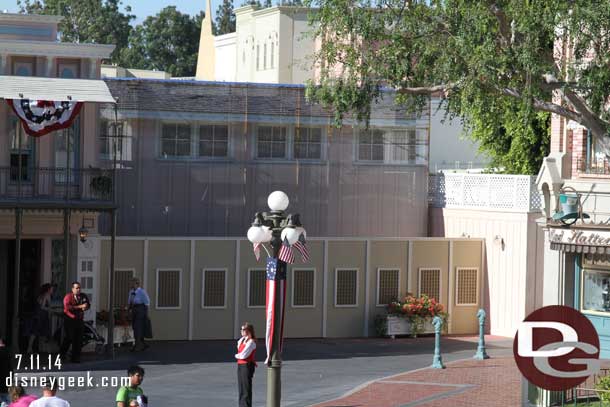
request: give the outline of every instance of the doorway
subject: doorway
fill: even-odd
[[[30,330],[29,324],[35,312],[35,303],[41,283],[41,266],[42,240],[36,239],[23,239],[21,243],[20,268],[19,279],[20,284],[19,291],[20,349],[23,350],[23,341],[27,349],[27,336]],[[15,294],[14,290],[15,278],[14,272],[15,266],[15,240],[0,240],[0,334],[4,336],[11,346],[12,332],[12,318],[14,310],[14,304]]]

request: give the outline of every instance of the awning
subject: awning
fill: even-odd
[[[610,247],[596,246],[585,245],[562,243],[555,243],[551,242],[550,248],[553,250],[557,250],[570,253],[599,254],[610,254]]]
[[[0,75],[0,98],[7,99],[22,99],[56,101],[93,102],[102,103],[116,103],[105,82],[101,80],[71,79],[40,77],[9,76]]]

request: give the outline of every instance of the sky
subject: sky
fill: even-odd
[[[192,15],[196,14],[205,9],[206,0],[148,0],[122,0],[123,5],[130,5],[132,8],[132,13],[137,16],[136,24],[142,22],[147,16],[154,15],[163,8],[169,5],[175,5],[180,12]],[[0,0],[0,11],[7,10],[10,12],[18,12],[17,0]],[[221,0],[212,0],[212,10],[214,16],[217,7]]]

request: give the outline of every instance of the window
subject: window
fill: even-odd
[[[399,294],[399,269],[380,269],[377,270],[377,306],[384,306],[397,299]]]
[[[60,62],[57,66],[57,77],[62,78],[71,79],[75,79],[80,77],[79,72],[80,71],[79,67],[80,63],[74,62],[69,63],[67,62]]]
[[[266,269],[252,269],[248,271],[248,307],[253,308],[261,307],[265,307],[266,303]]]
[[[286,158],[287,132],[287,127],[271,126],[261,126],[257,128],[257,158]]]
[[[13,75],[18,76],[35,76],[35,60],[33,59],[29,60],[29,59],[16,58],[13,62]]]
[[[383,161],[384,157],[384,134],[382,130],[376,130],[370,129],[360,131],[358,141],[358,159],[364,161]]]
[[[259,70],[260,70],[260,45],[257,44],[256,49],[256,69]]]
[[[335,307],[354,307],[358,305],[358,269],[336,269],[335,276]]]
[[[82,260],[81,263],[81,272],[86,273],[92,273],[93,271],[93,261],[91,260]]]
[[[224,125],[203,125],[199,127],[199,156],[211,158],[216,157],[227,157],[228,153],[228,126]]]
[[[162,125],[161,144],[161,157],[166,158],[187,157],[191,155],[191,129],[189,124],[171,124],[167,123]]]
[[[315,307],[315,269],[293,269],[292,288],[292,307]]]
[[[274,42],[271,42],[270,55],[270,66],[273,70],[274,66]]]
[[[610,312],[610,270],[605,270],[583,269],[582,309],[584,311]]]
[[[77,118],[70,127],[65,129],[54,132],[55,150],[55,167],[58,169],[67,169],[69,163],[70,173],[70,178],[69,182],[74,183],[75,168],[79,168],[79,159],[80,155],[79,151],[80,145],[80,120]],[[65,183],[67,179],[66,173],[61,171],[57,171],[55,177],[55,183]]]
[[[267,69],[267,45],[265,42],[264,46],[263,57],[263,65],[264,69]]]
[[[221,270],[203,270],[202,289],[202,308],[226,308],[226,269]]]
[[[358,137],[357,156],[359,161],[367,161],[404,164],[427,164],[427,129],[412,129],[398,129],[394,130],[382,129],[360,129]]]
[[[294,145],[294,158],[299,159],[321,159],[322,133],[322,128],[297,127],[295,128]]]
[[[438,268],[419,268],[419,296],[424,295],[424,294],[431,298],[433,298],[440,302],[440,276],[441,270]]]
[[[156,297],[157,298],[156,305],[156,309],[177,309],[181,308],[181,282],[182,278],[180,269],[158,269],[156,279],[157,286]]]
[[[131,281],[135,275],[135,269],[115,269],[114,284],[113,301],[115,306],[124,307],[128,305],[129,295],[131,288]]]
[[[10,164],[10,180],[14,182],[18,181],[20,176],[22,182],[31,182],[34,169],[34,138],[28,136],[25,132],[19,119],[15,116],[11,116],[11,131],[10,135],[11,139]]]
[[[116,122],[116,132],[115,129],[115,121],[103,119],[100,122],[100,158],[108,160],[114,160],[113,154],[115,147],[113,142],[116,138],[116,157],[117,161],[132,161],[132,139],[126,132],[126,122]]]
[[[478,305],[478,268],[457,268],[456,273],[456,305]]]

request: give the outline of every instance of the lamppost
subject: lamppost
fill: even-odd
[[[288,214],[284,212],[290,203],[288,197],[283,191],[275,191],[269,195],[268,200],[269,212],[256,212],[254,221],[247,234],[249,241],[253,243],[255,254],[258,260],[261,246],[269,256],[267,260],[266,286],[267,294],[266,312],[267,326],[266,339],[268,372],[267,385],[267,407],[279,407],[281,398],[281,367],[282,363],[281,354],[282,338],[285,302],[286,278],[286,264],[294,259],[291,246],[300,240],[301,235],[305,236],[305,231],[300,222],[298,214]],[[268,242],[272,248],[271,254],[265,246]]]

